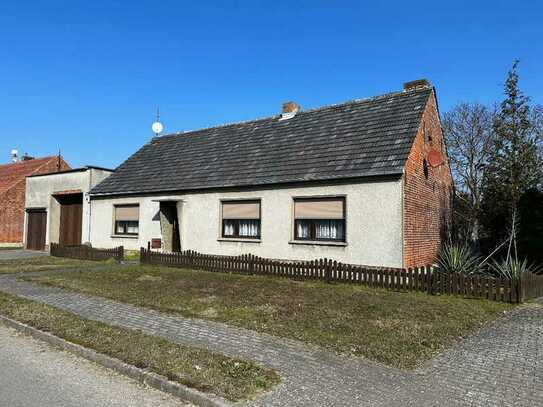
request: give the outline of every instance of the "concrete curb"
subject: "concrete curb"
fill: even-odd
[[[11,319],[0,314],[0,322],[7,326],[25,334],[45,342],[59,349],[64,350],[108,368],[137,381],[164,392],[201,407],[231,407],[232,405],[225,400],[217,396],[209,395],[175,382],[170,381],[165,377],[136,367],[125,363],[120,360],[113,358],[76,344],[72,343],[48,333]]]

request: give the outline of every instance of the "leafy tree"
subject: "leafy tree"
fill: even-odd
[[[462,240],[467,239],[476,247],[478,246],[480,231],[480,216],[482,200],[482,187],[485,167],[492,152],[494,134],[492,129],[493,119],[493,114],[489,108],[480,104],[463,103],[458,105],[444,115],[442,122],[453,177],[455,181],[456,191],[454,203],[453,221],[456,237]]]
[[[518,226],[518,207],[521,196],[528,190],[536,187],[541,181],[541,158],[538,152],[539,135],[537,125],[534,121],[534,113],[529,104],[529,100],[520,90],[518,84],[517,61],[515,61],[508,75],[504,88],[506,97],[500,106],[493,123],[494,137],[491,157],[484,169],[482,216],[487,236],[496,244],[511,236],[509,248],[516,254],[516,248],[515,231]]]

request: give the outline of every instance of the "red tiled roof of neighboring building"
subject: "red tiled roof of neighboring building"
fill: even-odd
[[[0,194],[1,194],[8,190],[28,176],[37,173],[40,169],[40,168],[48,163],[52,160],[57,160],[59,156],[48,156],[29,160],[25,160],[14,163],[0,165]]]

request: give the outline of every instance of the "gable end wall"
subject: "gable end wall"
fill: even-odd
[[[23,179],[14,186],[0,195],[0,243],[23,243],[24,228],[25,210],[26,179]],[[39,174],[53,172],[57,171],[57,157],[47,162],[32,174]],[[61,171],[70,169],[69,165],[61,158]]]
[[[421,126],[418,132],[405,167],[404,180],[404,267],[412,267],[433,263],[450,224],[451,214],[452,181],[435,97],[431,96],[424,111]],[[445,158],[445,163],[435,168],[428,166],[428,177],[425,176],[423,161],[431,148],[439,150]],[[425,142],[424,130],[431,134],[432,142]]]

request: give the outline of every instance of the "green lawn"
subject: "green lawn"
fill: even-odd
[[[57,270],[67,268],[74,268],[85,269],[90,267],[94,267],[111,263],[111,261],[105,262],[89,261],[49,256],[37,257],[20,259],[0,260],[0,274],[19,272],[27,272],[46,271]]]
[[[345,284],[330,285],[319,282],[301,282],[264,276],[248,276],[148,266],[133,266],[121,268],[113,264],[107,271],[55,274],[30,278],[34,281],[54,286],[105,297],[124,302],[190,317],[219,321],[257,331],[294,339],[317,345],[337,352],[363,356],[390,365],[402,368],[413,368],[484,324],[499,317],[505,311],[511,309],[511,305],[483,300],[465,299],[446,296],[432,296],[422,293],[402,293]]]
[[[149,370],[175,381],[204,392],[212,393],[233,401],[251,398],[279,383],[280,379],[274,370],[263,368],[251,362],[229,357],[203,349],[176,344],[167,340],[126,329],[114,327],[98,322],[84,319],[54,307],[0,293],[0,313],[6,316],[75,343],[121,360],[132,365]]]

